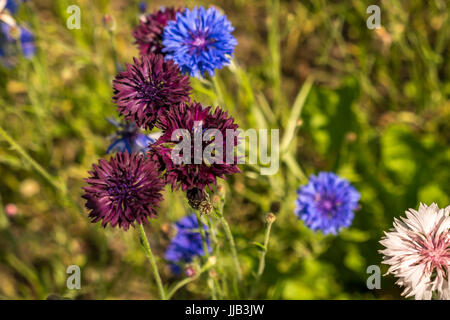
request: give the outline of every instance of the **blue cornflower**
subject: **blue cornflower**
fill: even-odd
[[[147,10],[147,3],[144,1],[140,1],[138,4],[138,8],[141,13],[145,13]]]
[[[198,230],[199,226],[197,221],[196,214],[192,214],[179,220],[175,225],[177,233],[167,249],[165,255],[165,259],[171,262],[170,266],[174,274],[180,274],[181,270],[181,263],[190,263],[195,256],[203,256],[204,254],[201,235]],[[206,225],[202,225],[206,232],[206,240],[209,252],[211,252],[210,243]]]
[[[9,12],[13,14],[17,13],[19,4],[26,1],[27,0],[6,0],[6,3],[4,8],[8,10]]]
[[[358,202],[360,198],[360,194],[346,179],[342,178],[331,172],[321,172],[316,176],[311,176],[307,185],[301,187],[298,191],[298,196],[295,213],[309,228],[315,231],[320,230],[325,234],[331,233],[335,235],[343,228],[351,225],[354,216],[354,212],[358,207]]]
[[[234,29],[229,20],[216,9],[212,7],[206,10],[204,7],[195,7],[193,10],[185,9],[184,13],[177,13],[176,20],[169,21],[164,30],[162,42],[166,60],[172,60],[178,65],[182,72],[200,78],[207,71],[212,77],[214,74],[214,69],[219,69],[228,64],[237,42],[231,33]]]
[[[5,5],[5,9],[7,9],[10,13],[15,14],[17,12],[18,6],[18,5],[15,0],[7,0]]]
[[[139,128],[137,127],[135,123],[125,122],[120,123],[112,119],[107,119],[108,122],[116,126],[117,130],[110,138],[112,141],[107,149],[106,153],[108,154],[112,152],[123,152],[128,151],[128,153],[137,152],[144,152],[148,151],[150,145],[156,141],[158,134],[145,135],[145,134],[139,132]]]
[[[15,55],[17,46],[17,42],[19,42],[21,50],[26,58],[30,58],[34,55],[35,51],[34,37],[33,33],[26,28],[17,24],[11,14],[16,14],[19,4],[26,1],[19,1],[7,0],[0,8],[0,12],[3,16],[0,15],[0,57],[8,58]],[[7,58],[6,65],[8,66],[12,64]],[[17,36],[13,36],[13,34],[17,34]]]
[[[23,27],[20,27],[20,46],[23,53],[26,58],[29,59],[34,55],[35,51],[34,36],[32,32],[27,29]]]
[[[16,51],[16,45],[17,41],[11,34],[11,26],[7,24],[0,21],[0,57],[7,57],[14,54],[12,53]],[[34,38],[33,34],[27,29],[25,27],[19,26],[20,37],[19,37],[20,47],[25,57],[29,59],[33,56],[35,51]]]

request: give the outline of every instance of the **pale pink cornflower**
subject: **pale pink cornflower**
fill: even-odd
[[[382,263],[390,265],[387,274],[392,274],[398,278],[397,284],[405,288],[402,295],[406,297],[414,297],[418,300],[431,299],[435,291],[437,299],[450,300],[450,288],[449,284],[450,262],[450,206],[440,210],[434,202],[429,206],[420,203],[419,210],[410,209],[406,212],[406,218],[394,219],[394,228],[385,233],[385,237],[380,242],[386,249],[378,251],[384,255]]]

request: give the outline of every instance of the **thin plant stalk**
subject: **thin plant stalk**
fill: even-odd
[[[23,149],[0,125],[0,136],[9,143],[12,148],[35,170],[61,195],[61,201],[64,201],[64,204],[69,204],[71,209],[70,211],[74,218],[76,214],[83,213],[83,209],[78,202],[73,199],[68,191],[65,183],[60,182],[60,180],[54,177],[46,170]],[[105,242],[94,229],[93,226],[89,226],[88,230],[92,235],[98,242],[103,244]],[[106,258],[106,253],[103,245],[99,246],[102,248],[99,259],[102,261]]]
[[[222,216],[220,220],[224,229],[226,237],[229,243],[233,262],[234,267],[237,277],[237,278],[240,282],[243,279],[242,272],[239,262],[235,243],[234,238],[231,232],[231,230],[228,223],[224,217]]]
[[[216,238],[216,233],[214,230],[214,226],[211,220],[212,219],[208,217],[206,220],[207,220],[208,226],[210,230],[210,234],[213,245],[212,246],[212,250],[213,254],[216,258],[220,256],[220,254],[217,237]],[[223,290],[220,285],[218,280],[217,277],[213,277],[215,278],[212,278],[215,288],[216,292],[216,296],[221,297],[223,297]]]
[[[219,105],[223,105],[225,103],[223,93],[220,86],[219,82],[218,75],[214,75],[216,76],[212,77],[213,86],[216,96],[218,100]]]
[[[271,229],[273,223],[271,222],[267,224],[265,235],[264,244],[265,250],[262,251],[260,255],[258,271],[257,272],[257,281],[261,277],[264,271],[265,267],[265,258],[268,248],[269,241]]]
[[[0,137],[2,137],[22,158],[24,160],[44,178],[55,190],[61,194],[63,199],[67,201],[75,208],[81,212],[83,212],[79,204],[73,199],[72,199],[67,191],[67,188],[65,184],[60,182],[58,178],[54,177],[46,170],[24,150],[0,125]]]
[[[6,212],[4,212],[4,205],[3,203],[1,193],[0,195],[0,230],[7,229],[5,230],[10,230],[8,229],[9,225],[9,221],[6,215]]]
[[[210,255],[208,249],[206,238],[206,235],[203,224],[201,220],[200,212],[197,210],[195,210],[197,220],[202,240],[202,244],[204,252],[206,259],[208,259]],[[217,292],[216,288],[218,284],[216,280],[211,278],[212,281],[210,286],[209,284],[208,284],[211,290],[211,293],[214,301],[217,299]],[[211,232],[212,234],[212,229]]]
[[[251,294],[252,298],[256,292],[260,279],[264,271],[265,267],[265,259],[268,248],[270,236],[271,229],[272,225],[275,220],[274,216],[273,214],[269,214],[266,218],[266,226],[264,240],[264,245],[263,243],[264,250],[261,251],[259,259],[259,263],[255,281]]]
[[[211,259],[208,259],[206,263],[202,266],[198,273],[196,273],[193,277],[189,277],[182,280],[175,284],[172,289],[168,292],[166,296],[167,300],[171,299],[174,294],[180,289],[186,285],[196,280],[205,272],[209,270],[214,266],[215,262],[213,263]]]
[[[280,0],[266,0],[266,9],[270,18],[268,21],[268,44],[270,64],[270,69],[269,70],[273,87],[274,96],[273,99],[273,106],[279,106],[282,99],[281,88],[281,71],[280,38],[279,18],[280,4]],[[279,114],[283,108],[277,108]]]
[[[64,185],[57,183],[57,179],[53,177],[38,163],[30,156],[28,154],[12,137],[8,135],[9,134],[5,131],[0,126],[0,136],[9,143],[11,147],[17,151],[23,158],[27,162],[51,185],[58,191],[62,193],[62,194],[66,194],[66,188]]]
[[[228,223],[223,214],[223,210],[224,206],[226,193],[224,184],[218,187],[220,202],[216,209],[216,213],[219,218],[219,222],[221,223],[226,236],[226,238],[229,244],[232,258],[233,266],[235,271],[234,276],[234,289],[239,296],[239,289],[238,282],[242,282],[243,278],[242,272],[239,261],[236,248],[235,241]]]
[[[205,257],[207,258],[209,257],[209,253],[206,239],[206,235],[203,224],[201,220],[200,214],[198,210],[195,210],[197,220],[202,240],[202,244],[204,252]]]
[[[143,250],[149,261],[151,265],[153,273],[158,289],[160,297],[162,300],[166,300],[166,297],[165,292],[159,272],[156,263],[155,259],[151,250],[151,248],[147,237],[144,228],[142,224],[138,224],[138,228],[140,236],[140,238]]]
[[[171,290],[167,295],[167,300],[170,300],[175,293],[180,289],[186,285],[196,280],[200,277],[201,273],[199,273],[199,274],[193,277],[186,278],[177,283]]]
[[[116,72],[119,72],[118,54],[116,49],[115,40],[115,34],[113,30],[109,30],[108,32],[109,36],[110,44],[113,57],[113,61]]]

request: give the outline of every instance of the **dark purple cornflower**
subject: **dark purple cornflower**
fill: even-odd
[[[210,107],[204,108],[199,102],[190,102],[174,106],[158,119],[158,126],[165,132],[152,146],[149,156],[160,163],[160,170],[164,171],[166,182],[171,185],[173,189],[181,189],[197,196],[205,195],[204,188],[214,186],[217,178],[223,178],[228,175],[240,172],[237,163],[237,157],[231,154],[232,160],[227,162],[226,156],[227,130],[233,132],[238,129],[238,125],[234,123],[234,119],[219,107],[214,110]],[[190,146],[191,153],[179,154],[184,160],[172,159],[172,150],[183,141]],[[201,153],[207,149],[222,149],[222,154],[217,153],[219,161],[209,162]],[[223,137],[221,141],[212,136],[207,136],[212,128]],[[234,150],[239,142],[237,135],[232,140],[228,150]],[[196,135],[201,128],[199,145],[194,148]],[[183,134],[178,138],[179,129],[185,129]],[[184,133],[190,135],[184,138]],[[200,160],[197,156],[200,150]],[[201,202],[203,199],[195,199]]]
[[[135,122],[139,127],[143,127],[150,130],[154,127],[157,119],[168,109],[175,105],[188,100],[191,89],[188,76],[181,75],[176,65],[171,61],[164,61],[163,55],[155,54],[141,57],[141,60],[134,58],[134,65],[127,64],[127,69],[117,75],[113,83],[114,91],[114,95],[113,99],[117,105],[119,113],[127,120],[131,122]]]
[[[149,14],[141,18],[140,23],[133,32],[133,37],[136,39],[135,44],[137,44],[139,49],[140,55],[147,55],[151,53],[161,53],[162,47],[162,37],[163,31],[168,22],[176,18],[176,13],[180,11],[173,8],[162,8],[157,11],[151,14]]]
[[[192,262],[193,258],[197,256],[204,256],[205,253],[203,249],[203,245],[201,235],[199,232],[199,225],[195,214],[192,214],[179,220],[175,225],[177,232],[176,236],[173,239],[166,251],[165,256],[166,260],[171,262],[170,266],[173,273],[179,275],[181,272],[182,265],[188,263]],[[207,225],[202,224],[205,231],[206,240],[208,251],[211,252],[211,249]],[[187,272],[192,271],[188,269]]]
[[[311,176],[307,185],[301,187],[298,191],[298,198],[296,202],[295,214],[304,221],[309,228],[315,231],[320,230],[325,234],[331,233],[335,235],[342,229],[351,225],[354,216],[354,212],[358,207],[358,202],[360,198],[360,194],[346,179],[342,178],[331,172],[321,172],[316,176]]]
[[[149,159],[146,159],[143,154],[134,153],[130,155],[128,152],[119,152],[108,160],[100,159],[98,165],[93,164],[93,170],[89,172],[90,177],[84,180],[90,185],[83,188],[86,191],[82,198],[86,199],[86,206],[90,211],[89,216],[94,223],[100,221],[104,228],[108,223],[113,227],[118,226],[126,230],[136,222],[139,224],[146,224],[149,218],[153,218],[157,216],[156,209],[163,198],[161,192],[164,186],[164,181],[160,177],[156,164]]]

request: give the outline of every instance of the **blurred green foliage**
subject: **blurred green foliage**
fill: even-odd
[[[213,88],[192,79],[196,97],[201,102],[223,106],[234,116],[242,128],[279,129],[283,146],[278,174],[261,177],[257,166],[242,166],[242,173],[227,180],[227,198],[224,211],[234,234],[246,278],[251,283],[259,252],[253,241],[263,242],[264,215],[271,210],[279,217],[273,226],[266,262],[257,297],[265,299],[388,299],[401,297],[392,277],[383,277],[381,290],[367,290],[368,265],[380,265],[379,240],[397,216],[419,204],[435,202],[441,207],[450,204],[450,154],[449,11],[447,1],[382,1],[381,29],[369,30],[366,26],[368,1],[277,1],[236,0],[213,3],[225,11],[235,27],[239,43],[232,66],[217,73]],[[148,263],[140,250],[137,232],[106,229],[89,223],[81,199],[83,180],[92,164],[104,155],[112,128],[104,118],[117,115],[112,100],[111,82],[116,73],[115,50],[118,64],[128,63],[138,54],[130,34],[139,19],[136,1],[77,1],[81,8],[81,30],[66,29],[68,0],[43,0],[22,6],[18,19],[29,23],[37,38],[38,54],[30,61],[18,57],[15,68],[0,68],[0,126],[18,145],[0,137],[0,298],[23,299],[44,299],[52,293],[78,299],[157,298]],[[334,171],[350,180],[363,195],[352,227],[335,237],[309,231],[293,214],[296,191],[309,175],[320,171]],[[147,229],[166,285],[176,282],[162,257],[170,238],[166,226],[187,213],[184,195],[167,191],[160,215]],[[174,298],[207,298],[206,276],[180,290]],[[82,267],[82,290],[66,289],[66,267],[74,264]],[[193,6],[207,1],[150,1],[149,11],[161,5]],[[104,13],[115,17],[116,29],[112,37],[101,24]],[[19,150],[25,152],[51,176],[45,177]],[[15,204],[19,211],[13,217],[4,210],[7,204]],[[225,265],[231,264],[224,245],[222,252]],[[233,271],[218,274],[226,278]]]

